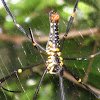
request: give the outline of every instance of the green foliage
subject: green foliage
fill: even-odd
[[[73,8],[75,1],[76,0],[66,0],[61,4],[56,3],[61,0],[17,0],[20,1],[15,4],[11,3],[11,0],[6,4],[9,4],[10,9],[15,17],[18,23],[20,23],[27,32],[29,32],[29,27],[31,27],[35,35],[40,37],[49,35],[49,11],[53,9],[54,9],[59,13],[60,17],[60,21],[59,25],[60,33],[65,33],[67,24],[70,16],[72,13]],[[38,62],[43,60],[44,56],[41,57],[35,49],[36,48],[32,47],[31,43],[26,41],[20,46],[12,43],[0,40],[0,79],[15,70],[21,67],[24,67],[29,65],[38,63]],[[39,81],[41,77],[41,73],[45,70],[45,65],[41,65],[41,66],[36,67],[25,72],[19,75],[19,79],[15,75],[14,77],[9,79],[5,82],[2,84],[5,88],[9,88],[11,90],[21,90],[24,92],[20,94],[15,94],[6,92],[2,90],[0,90],[0,100],[12,100],[26,100],[28,99],[32,100],[37,86]],[[75,20],[71,29],[71,30],[76,29],[80,30],[85,29],[89,29],[93,27],[99,27],[100,21],[100,15],[99,13],[100,9],[99,4],[99,0],[80,0],[75,18]],[[70,39],[66,40],[62,53],[63,58],[64,57],[82,57],[90,55],[92,53],[95,41],[98,38],[92,37],[94,38],[88,37],[80,37],[78,38]],[[39,94],[37,100],[61,100],[60,98],[59,81],[58,75],[51,75],[47,74],[40,89]],[[93,100],[97,100],[91,93],[84,89],[74,84],[65,78],[64,79],[64,87],[66,98],[66,99],[71,100],[74,96],[74,94],[76,94],[75,99],[72,100],[89,100],[90,98]],[[0,8],[0,27],[4,30],[5,34],[7,34],[12,37],[15,35],[20,35],[24,36],[24,34],[17,29],[12,21],[11,22],[9,17],[9,21],[6,20],[8,15],[4,8]],[[93,63],[90,70],[90,74],[89,74],[87,83],[99,89],[100,89],[100,79],[99,81],[100,75],[100,55],[93,60]],[[69,66],[69,69],[77,75],[82,78],[83,78],[86,73],[83,71],[86,71],[89,63],[89,59],[88,61],[65,61],[64,63]],[[35,82],[32,86],[26,83],[30,81],[30,79]],[[100,51],[100,42],[99,40],[97,51]],[[30,18],[28,22],[24,21],[28,18]],[[40,44],[44,46],[47,43],[42,43]],[[23,91],[22,87],[23,85],[24,89]]]

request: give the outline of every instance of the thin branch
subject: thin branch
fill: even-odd
[[[3,41],[14,43],[18,45],[21,45],[24,41],[28,40],[28,38],[24,36],[17,36],[11,37],[5,34],[0,34],[0,40],[5,40]]]
[[[98,28],[90,28],[92,29],[82,30],[74,31],[76,30],[72,31],[70,31],[67,38],[73,38],[81,36],[82,37],[88,35],[93,36],[98,32]],[[25,36],[17,36],[11,37],[7,35],[2,33],[1,35],[0,33],[0,40],[4,40],[5,41],[14,43],[18,45],[21,45],[23,42],[29,40],[27,41],[31,41]],[[42,37],[35,37],[35,40],[39,43],[43,42],[41,43],[46,42],[48,41],[48,36],[44,36]],[[60,39],[62,39],[62,38],[64,34],[65,33],[63,33],[59,35]]]
[[[69,73],[65,72],[64,73],[64,77],[67,78],[67,79],[81,87],[86,89],[84,86],[80,85],[81,84],[77,82]],[[86,85],[89,86],[95,93],[100,94],[100,90],[88,84]]]
[[[94,58],[92,59],[90,59],[90,61],[87,67],[86,73],[83,79],[84,82],[87,82],[88,78],[87,75],[88,77],[93,63]],[[97,38],[94,45],[92,54],[95,54],[97,47],[98,41],[99,37],[98,39],[99,35],[98,32],[99,34],[99,29],[96,35]]]

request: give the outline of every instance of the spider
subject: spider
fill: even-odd
[[[46,66],[46,68],[40,80],[34,95],[33,100],[36,100],[40,87],[44,78],[47,73],[52,74],[57,74],[59,75],[59,79],[61,96],[61,100],[66,100],[64,91],[63,82],[63,72],[66,71],[73,76],[75,80],[79,82],[81,84],[88,90],[98,98],[100,98],[100,95],[98,94],[97,94],[84,83],[81,78],[78,77],[68,69],[68,68],[63,62],[63,60],[74,60],[76,61],[87,60],[96,56],[100,54],[100,52],[98,52],[92,55],[86,57],[74,58],[62,58],[61,55],[63,46],[65,41],[68,34],[73,21],[77,7],[79,0],[76,0],[74,7],[73,12],[69,20],[67,27],[66,32],[63,37],[61,44],[60,46],[59,35],[59,21],[60,17],[58,13],[55,11],[54,10],[50,11],[49,15],[50,25],[50,30],[49,37],[46,47],[46,49],[44,48],[34,40],[34,38],[33,33],[31,28],[29,28],[29,32],[30,34],[27,33],[17,22],[15,18],[8,7],[5,1],[3,0],[1,0],[4,6],[4,7],[12,19],[16,27],[29,38],[32,42],[32,44],[36,49],[39,53],[42,53],[46,55],[47,59],[44,61],[42,61],[36,64],[33,64],[33,65],[18,69],[11,73],[10,75],[6,76],[0,80],[0,87],[4,90],[9,92],[18,93],[22,91],[15,91],[9,90],[3,87],[1,84],[2,83],[9,78],[14,75],[19,74],[33,67],[35,67],[41,64],[45,64]]]

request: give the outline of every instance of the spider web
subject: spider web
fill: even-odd
[[[19,21],[21,24],[26,30],[28,33],[28,27],[31,26],[33,31],[34,32],[36,37],[41,38],[38,40],[41,45],[45,47],[46,43],[40,42],[42,36],[43,37],[48,36],[49,32],[49,22],[48,13],[50,9],[55,9],[61,15],[61,19],[59,23],[60,28],[59,30],[61,35],[65,32],[68,21],[70,16],[72,12],[74,2],[68,2],[70,1],[65,2],[62,0],[60,1],[63,1],[59,3],[60,0],[54,1],[49,2],[49,0],[47,0],[46,5],[42,0],[41,3],[37,0],[37,2],[29,0],[31,2],[23,1],[12,2],[12,0],[9,1],[11,2],[8,2],[9,6],[12,4],[11,7],[12,12],[15,16],[17,21]],[[82,2],[80,2],[80,6],[78,8],[81,10],[77,10],[77,13],[74,22],[73,27],[72,25],[71,30],[74,33],[74,30],[79,30],[81,31],[76,31],[79,33],[79,37],[74,37],[74,34],[68,39],[66,41],[62,52],[62,56],[65,57],[82,57],[87,56],[91,54],[94,52],[100,51],[100,43],[99,39],[98,42],[96,36],[89,37],[84,35],[81,30],[85,29],[90,30],[91,35],[92,34],[94,33],[91,27],[94,27],[93,25],[89,24],[87,23],[92,23],[92,21],[96,20],[97,22],[96,18],[94,19],[90,19],[88,18],[89,14],[90,11],[92,15],[95,12],[92,6],[93,5],[84,5],[84,1],[82,6]],[[0,78],[2,78],[9,74],[15,70],[21,67],[25,67],[29,65],[35,64],[42,60],[46,59],[46,57],[42,55],[38,54],[38,53],[29,41],[27,40],[20,45],[4,40],[5,41],[0,41]],[[5,82],[1,85],[10,90],[21,90],[22,92],[21,94],[15,93],[15,94],[7,92],[1,89],[0,92],[0,100],[32,100],[39,81],[43,72],[45,69],[45,63],[43,66],[43,64],[39,66],[28,70],[19,75],[17,74],[14,76],[5,81]],[[93,62],[92,60],[84,61],[64,61],[64,63],[68,66],[70,70],[76,74],[78,76],[84,79],[84,76],[87,80],[85,81],[91,86],[95,87],[96,89],[100,89],[99,83],[100,73],[100,56],[93,58]],[[44,79],[38,95],[38,100],[61,100],[60,98],[59,79],[58,75],[51,75],[47,74]],[[75,81],[68,77],[69,73],[64,73],[64,87],[66,99],[71,100],[85,100],[83,99],[92,100],[97,100],[90,92],[80,86],[75,84]],[[13,23],[10,23],[11,20],[9,16],[5,16],[7,21],[3,24],[7,32],[9,36],[12,36],[17,35],[22,36],[22,33],[15,27],[14,27]],[[93,13],[92,10],[86,11],[88,12],[83,12],[82,8],[84,6],[89,7],[93,9]],[[89,66],[91,67],[88,69],[89,73],[89,74],[86,73]],[[0,30],[4,32],[2,27],[1,26]],[[0,13],[4,16],[1,9]],[[7,14],[5,10],[4,9],[5,14]],[[99,26],[95,26],[97,29],[98,27]],[[96,22],[94,25],[97,25]],[[23,3],[24,7],[22,5]],[[57,7],[58,4],[58,9]],[[95,45],[98,44],[97,46]]]

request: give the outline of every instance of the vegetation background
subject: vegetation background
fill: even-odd
[[[60,16],[59,27],[60,38],[62,38],[63,34],[65,33],[69,18],[71,16],[75,2],[75,0],[6,0],[9,7],[16,19],[19,24],[28,32],[29,32],[29,27],[31,27],[34,33],[36,41],[38,41],[41,45],[45,47],[49,34],[49,11],[53,9],[57,11],[58,12]],[[70,31],[68,38],[65,43],[63,48],[62,55],[64,57],[82,57],[90,55],[93,53],[100,51],[100,29],[99,31],[100,23],[100,0],[80,0],[73,24]],[[0,0],[0,79],[17,69],[21,67],[24,67],[33,64],[35,64],[45,59],[45,57],[40,55],[32,45],[32,44],[23,33],[18,30],[15,26],[7,12],[5,10]],[[1,89],[0,92],[0,100],[32,100],[33,97],[37,86],[43,72],[45,68],[45,65],[40,65],[40,66],[30,69],[24,72],[17,77],[15,76],[10,78],[5,82],[1,85],[8,89],[13,90],[22,90],[23,92],[20,94],[15,93],[17,94],[7,92]],[[86,61],[64,61],[64,63],[68,66],[70,70],[83,79],[83,81],[87,83],[89,85],[95,88],[94,91],[95,91],[100,94],[100,56],[98,56],[94,58]],[[69,77],[69,75],[66,71],[64,74],[64,87],[66,98],[66,100],[99,100],[93,96],[91,93],[78,84],[76,82],[72,77]],[[47,74],[44,79],[41,87],[39,92],[37,100],[61,100],[60,96],[59,83],[59,79],[58,75],[51,75]],[[23,90],[24,87],[24,91]]]

